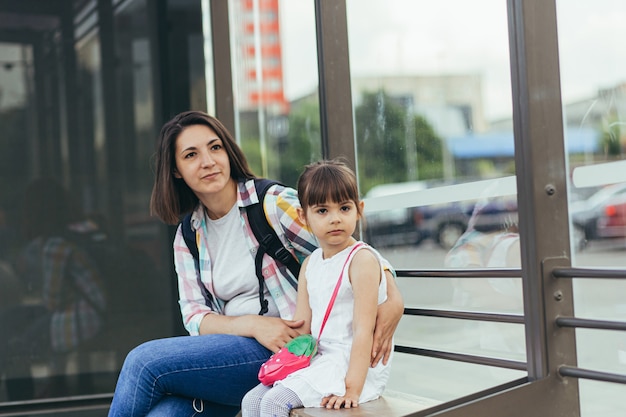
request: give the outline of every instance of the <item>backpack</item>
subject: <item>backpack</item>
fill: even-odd
[[[268,222],[263,209],[263,203],[266,192],[272,186],[280,183],[272,180],[261,178],[254,179],[259,202],[251,205],[246,209],[251,228],[260,246],[255,257],[255,270],[259,283],[259,297],[261,308],[259,315],[265,314],[268,310],[268,302],[264,297],[264,278],[262,274],[262,259],[266,253],[279,263],[287,267],[297,280],[300,269],[300,263],[284,246],[272,227]],[[195,260],[196,271],[199,271],[199,255],[195,232],[191,228],[191,212],[182,219],[182,232],[185,242]],[[210,306],[215,307],[213,298],[201,281],[200,274],[197,274],[197,280],[206,302]]]

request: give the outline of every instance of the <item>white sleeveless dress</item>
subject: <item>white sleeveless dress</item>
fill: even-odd
[[[294,391],[302,401],[305,407],[319,407],[323,397],[333,394],[345,395],[345,381],[353,338],[352,323],[354,300],[352,289],[348,274],[351,258],[346,264],[342,282],[330,315],[327,321],[318,345],[318,353],[312,360],[310,366],[295,372],[283,380],[276,383]],[[341,270],[353,246],[352,245],[329,259],[323,259],[321,249],[317,249],[311,255],[306,270],[307,286],[312,314],[312,335],[318,337],[321,324]],[[369,369],[359,403],[366,402],[378,398],[384,390],[390,374],[391,358],[385,366],[381,360],[376,367]],[[381,265],[381,280],[378,292],[378,305],[386,300],[386,279]],[[356,250],[371,249],[380,259],[380,255],[371,248],[362,247]]]

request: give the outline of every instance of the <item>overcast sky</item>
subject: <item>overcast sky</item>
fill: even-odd
[[[351,69],[354,76],[365,75],[424,75],[477,73],[482,75],[486,116],[491,119],[511,116],[511,102],[506,0],[348,0],[348,15]],[[626,56],[623,43],[626,38],[626,0],[560,0],[557,5],[562,90],[565,102],[594,96],[598,88],[607,88],[626,81]],[[281,0],[280,7],[286,94],[290,100],[311,92],[317,85],[316,53],[313,2],[309,0]]]

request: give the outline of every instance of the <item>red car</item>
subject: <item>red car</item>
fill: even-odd
[[[607,202],[600,217],[597,219],[597,236],[601,238],[611,238],[626,237],[626,198],[620,198]]]

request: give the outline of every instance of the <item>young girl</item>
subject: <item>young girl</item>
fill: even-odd
[[[309,367],[296,371],[270,388],[261,384],[246,394],[242,403],[242,417],[258,416],[287,417],[292,408],[303,407],[350,408],[379,397],[383,391],[389,376],[390,361],[370,368],[370,352],[372,347],[377,305],[386,300],[386,281],[379,254],[352,237],[363,211],[363,202],[359,200],[356,178],[353,172],[343,163],[334,160],[320,162],[307,166],[297,183],[301,206],[298,210],[299,219],[308,226],[317,238],[320,245],[304,262],[299,279],[296,311],[293,320],[304,320],[304,325],[297,330],[301,333],[310,333],[317,338],[328,303],[340,273],[344,273],[338,294],[319,342],[317,355],[313,358]]]
[[[180,309],[184,324],[190,335],[148,341],[133,349],[127,356],[119,376],[109,415],[113,417],[199,416],[230,417],[238,412],[243,396],[258,383],[259,366],[281,347],[299,334],[300,321],[292,320],[297,299],[296,280],[288,270],[267,255],[263,258],[264,298],[268,303],[268,313],[259,316],[259,286],[254,261],[259,245],[251,229],[248,208],[259,200],[252,172],[243,153],[230,133],[218,119],[199,111],[188,111],[175,116],[161,130],[156,156],[156,175],[151,204],[152,211],[166,223],[176,225],[186,213],[192,213],[191,225],[196,235],[199,257],[197,266],[179,226],[174,237],[174,262],[178,281]],[[273,185],[263,199],[264,212],[280,239],[299,258],[303,259],[317,248],[317,238],[297,219],[298,197],[294,188]],[[375,342],[367,356],[373,363],[386,362],[392,350],[392,335],[403,313],[402,297],[390,277],[387,302],[378,306]],[[207,305],[203,292],[208,292],[216,301],[215,305]]]

